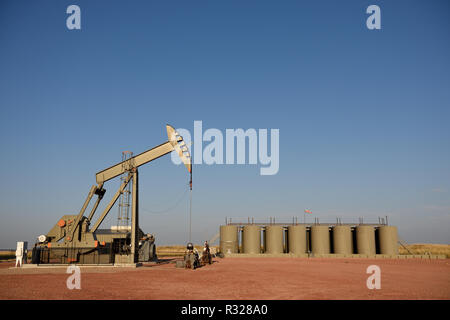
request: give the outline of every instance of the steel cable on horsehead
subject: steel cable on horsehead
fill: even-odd
[[[176,208],[181,203],[189,189],[186,189],[182,194],[180,197],[174,204],[163,210],[156,210],[141,209],[139,210],[145,213],[165,213],[170,211]]]
[[[191,230],[192,212],[192,170],[192,164],[191,162],[190,171],[190,184],[189,182],[190,190],[190,199],[189,216],[189,242],[191,242]]]

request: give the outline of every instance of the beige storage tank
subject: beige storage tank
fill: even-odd
[[[306,249],[307,244],[306,237],[306,228],[305,226],[297,225],[290,225],[292,226],[288,226],[288,241],[289,253],[296,254],[304,254],[308,251]]]
[[[270,225],[265,228],[266,234],[265,252],[268,253],[276,254],[283,253],[283,227],[281,226]]]
[[[374,227],[370,226],[357,226],[356,229],[356,239],[357,253],[360,254],[366,254],[373,255],[376,253],[375,238],[375,231]]]
[[[393,255],[397,255],[399,254],[398,247],[398,232],[397,227],[393,226],[382,226],[378,229],[379,241],[380,253],[382,254]]]
[[[323,226],[315,225],[311,227],[311,247],[312,253],[317,254],[329,254],[330,252],[330,240],[329,227],[327,226]]]
[[[333,252],[336,254],[352,254],[353,252],[352,239],[351,227],[349,226],[345,226],[340,225],[333,227]]]
[[[238,228],[237,226],[229,225],[224,225],[220,226],[220,252],[225,253],[238,253],[239,242],[238,237]]]
[[[255,225],[248,225],[244,226],[243,231],[242,237],[243,237],[242,243],[243,249],[243,253],[261,253],[261,231],[259,226]]]

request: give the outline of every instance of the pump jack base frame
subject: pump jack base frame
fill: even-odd
[[[96,267],[102,268],[109,267],[130,268],[135,268],[143,266],[143,264],[139,262],[140,263],[127,263],[105,264],[24,264],[23,263],[22,268],[28,269],[37,268],[41,269],[48,268],[66,268],[73,265],[80,267],[81,268],[90,267],[98,268]],[[12,269],[19,269],[21,268],[17,268],[13,267]]]

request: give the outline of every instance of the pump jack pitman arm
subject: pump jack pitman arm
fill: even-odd
[[[113,198],[105,209],[101,216],[100,217],[90,231],[95,232],[104,219],[111,209],[119,197],[130,181],[132,177],[132,173],[130,173],[125,180],[124,180],[119,189],[116,193]]]
[[[98,186],[93,185],[90,190],[86,200],[81,209],[66,240],[73,241],[73,235],[77,226],[82,218],[87,207],[94,194],[98,194],[98,198],[89,215],[88,220],[90,222],[105,192],[103,188],[103,184],[108,181],[125,173],[134,170],[141,166],[167,154],[175,150],[178,154],[191,175],[190,184],[192,190],[192,168],[191,157],[188,148],[179,133],[170,125],[166,125],[168,137],[168,141],[160,145],[110,167],[101,171],[96,174],[96,181]],[[132,174],[130,173],[101,215],[90,231],[95,232],[123,191],[132,178]]]

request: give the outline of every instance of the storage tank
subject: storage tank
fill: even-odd
[[[379,241],[380,253],[382,254],[393,255],[397,255],[399,254],[398,247],[398,232],[397,227],[393,226],[382,226],[378,228]]]
[[[290,225],[292,226],[288,226],[288,241],[289,253],[298,254],[303,254],[307,252],[306,248],[307,244],[306,237],[306,228],[305,226],[297,225]]]
[[[351,226],[345,226],[339,225],[333,227],[333,250],[335,254],[353,254]]]
[[[239,240],[238,239],[238,228],[237,226],[229,225],[224,225],[220,226],[220,252],[225,253],[238,253]]]
[[[266,243],[265,252],[274,254],[283,253],[283,227],[281,226],[277,226],[271,225],[266,227]]]
[[[311,249],[314,254],[329,254],[330,252],[330,240],[329,227],[327,226],[323,226],[315,225],[311,227]]]
[[[255,225],[246,225],[243,229],[243,241],[242,239],[243,251],[245,253],[261,253],[261,236],[260,227]]]
[[[375,231],[374,227],[370,226],[357,226],[356,229],[356,237],[357,253],[360,254],[368,254],[373,255],[376,253],[375,238]]]

